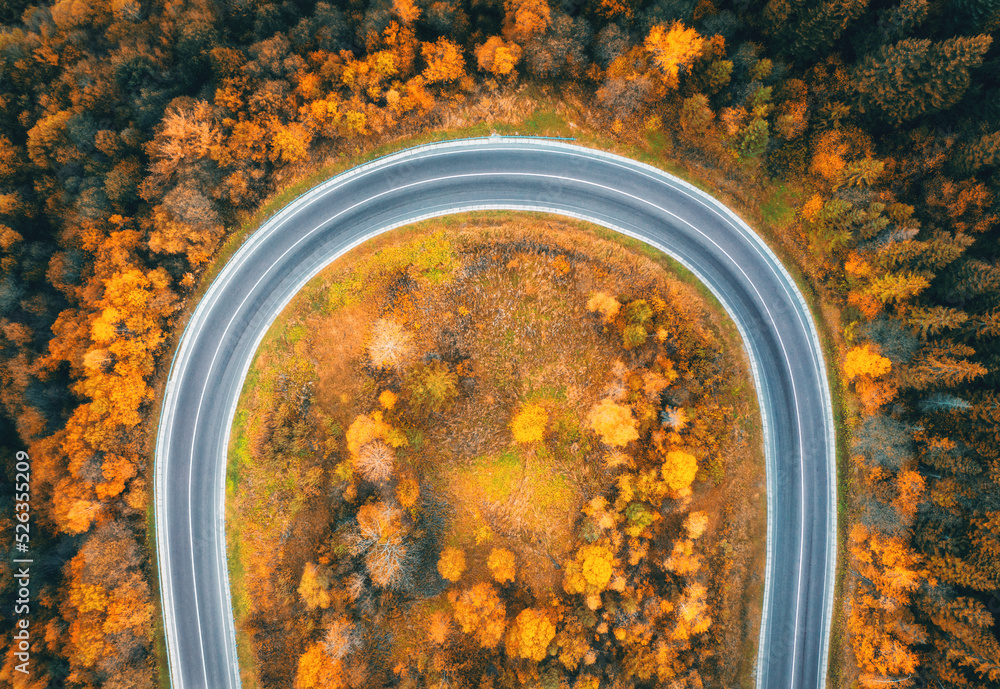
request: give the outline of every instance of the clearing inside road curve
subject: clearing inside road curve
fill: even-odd
[[[455,686],[593,686],[618,681],[751,686],[763,592],[765,536],[764,458],[757,403],[739,334],[724,312],[693,277],[664,255],[636,241],[585,223],[540,215],[485,213],[429,221],[381,235],[336,261],[308,284],[275,321],[259,349],[243,389],[231,439],[226,510],[232,591],[235,597],[243,686],[268,686],[294,676],[298,687],[422,685],[447,678]]]

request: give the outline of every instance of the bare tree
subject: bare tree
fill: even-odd
[[[373,325],[368,348],[368,352],[373,365],[378,368],[384,368],[391,367],[400,368],[409,360],[413,353],[412,340],[412,335],[396,322],[385,318],[376,320]]]
[[[364,445],[354,460],[354,468],[364,479],[379,484],[384,483],[390,479],[394,470],[395,454],[392,448],[380,441],[373,441]]]

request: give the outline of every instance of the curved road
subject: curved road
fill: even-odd
[[[768,536],[764,607],[756,674],[758,689],[825,687],[833,591],[836,527],[834,430],[826,371],[816,330],[803,298],[777,259],[745,223],[709,195],[652,167],[606,153],[551,140],[505,137],[493,137],[421,146],[375,161],[333,178],[295,200],[254,234],[220,273],[190,319],[168,377],[155,454],[155,512],[161,593],[172,687],[226,689],[240,686],[226,560],[224,509],[227,444],[237,400],[254,353],[267,328],[296,292],[326,264],[377,233],[420,219],[476,209],[514,209],[551,212],[583,219],[634,236],[668,253],[692,270],[715,293],[739,328],[750,360],[763,419],[767,468]]]

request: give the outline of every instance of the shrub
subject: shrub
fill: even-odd
[[[515,441],[522,443],[529,443],[542,440],[548,418],[548,413],[540,404],[531,403],[523,406],[520,412],[516,414],[511,423],[511,428]]]
[[[457,394],[458,377],[445,362],[434,361],[425,364],[421,363],[414,367],[407,381],[411,399],[416,406],[435,411],[441,411]]]

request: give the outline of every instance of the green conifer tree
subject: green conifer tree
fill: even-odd
[[[970,84],[969,70],[979,66],[992,41],[991,36],[981,35],[970,37],[957,37],[936,43],[928,39],[906,39],[891,45],[885,45],[858,63],[853,72],[852,86],[855,91],[859,110],[880,116],[892,124],[898,124],[922,115],[947,109],[959,101]]]

